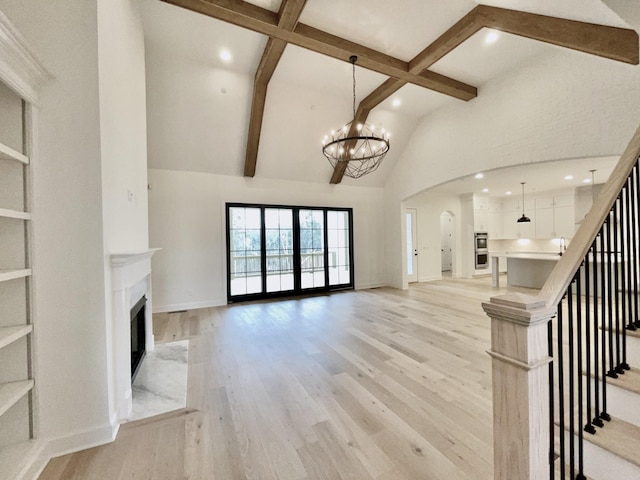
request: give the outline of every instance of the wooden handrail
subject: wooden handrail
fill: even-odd
[[[611,175],[596,198],[592,207],[577,231],[568,249],[558,262],[539,293],[537,298],[545,302],[546,307],[554,307],[559,303],[587,254],[603,223],[610,213],[611,209],[619,195],[640,155],[640,126],[632,138]]]

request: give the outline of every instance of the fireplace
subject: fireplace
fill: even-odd
[[[138,371],[146,352],[146,337],[145,312],[146,298],[144,295],[134,306],[131,310],[131,368],[131,381],[133,381]]]
[[[110,420],[112,425],[122,422],[130,416],[132,407],[132,379],[145,353],[153,350],[154,346],[152,316],[151,256],[159,249],[148,249],[138,252],[111,254],[112,312],[113,321],[111,325],[112,330],[111,357],[113,361],[113,380],[112,387],[114,402]]]

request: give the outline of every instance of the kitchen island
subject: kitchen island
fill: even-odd
[[[520,252],[507,252],[491,254],[492,278],[492,284],[495,288],[499,286],[499,259],[502,257],[507,259],[507,282],[509,286],[518,286],[541,289],[543,285],[558,261],[561,257],[558,253],[544,252]]]

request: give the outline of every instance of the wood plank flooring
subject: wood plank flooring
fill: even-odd
[[[489,278],[470,280],[448,280],[412,285],[408,291],[383,288],[301,298],[240,304],[153,317],[159,342],[190,338],[187,410],[124,425],[114,443],[53,459],[42,474],[40,480],[211,479],[358,479],[492,480],[492,413],[490,359],[486,353],[490,340],[490,324],[480,305],[484,300],[507,291],[533,291],[509,288],[492,289]]]

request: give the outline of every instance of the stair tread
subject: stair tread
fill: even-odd
[[[607,383],[630,391],[635,393],[640,394],[640,369],[633,367],[632,368],[616,378],[607,377]]]
[[[604,428],[598,428],[595,435],[585,434],[584,439],[614,454],[639,467],[640,467],[640,459],[637,454],[640,450],[640,427],[634,425],[616,418],[612,418],[610,422],[605,422]]]

